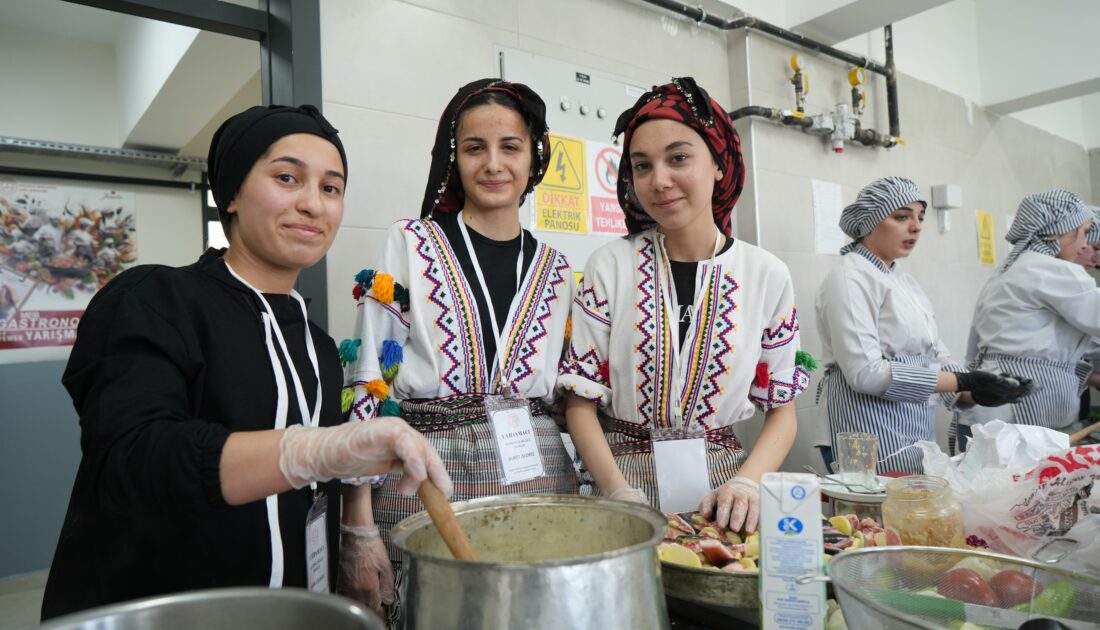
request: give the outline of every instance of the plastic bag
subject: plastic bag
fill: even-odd
[[[954,493],[964,506],[965,531],[986,541],[992,550],[1027,558],[1049,538],[1062,535],[1073,526],[1079,515],[1079,500],[1087,496],[1094,481],[1100,478],[1100,444],[1070,448],[1065,434],[1045,428],[1010,424],[996,420],[973,427],[974,436],[965,455],[950,458],[933,442],[917,442],[923,452],[925,474],[946,478]]]
[[[1078,502],[1080,516],[1076,524],[1065,534],[1066,538],[1077,541],[1077,545],[1073,548],[1071,553],[1058,564],[1060,568],[1100,577],[1100,483],[1094,483],[1089,498]]]

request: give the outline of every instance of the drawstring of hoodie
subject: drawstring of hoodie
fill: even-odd
[[[275,430],[286,429],[289,401],[289,393],[283,368],[287,368],[292,377],[302,424],[306,426],[318,426],[322,400],[322,389],[317,354],[310,332],[305,302],[297,291],[292,290],[290,294],[299,304],[303,317],[307,352],[316,377],[317,387],[314,409],[310,415],[301,380],[294,366],[284,337],[270,305],[262,293],[237,273],[228,262],[224,260],[226,268],[232,276],[255,294],[265,309],[261,316],[264,327],[266,349],[276,382],[277,400],[274,426]],[[272,560],[269,586],[273,588],[282,587],[285,565],[279,520],[278,495],[269,495],[265,500],[271,543],[271,556]],[[286,360],[285,365],[276,348],[276,342]],[[310,485],[316,491],[316,483]]]

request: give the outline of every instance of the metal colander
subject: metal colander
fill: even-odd
[[[876,547],[848,551],[833,557],[827,569],[848,629],[961,628],[966,621],[980,628],[1019,628],[1032,619],[1052,619],[1071,629],[1100,629],[1100,579],[1059,569],[1052,565],[999,554],[967,550],[929,547]],[[986,588],[968,579],[969,574],[950,570],[976,567],[978,573],[993,577],[992,573],[1013,570],[1024,574],[994,580],[998,588]],[[1008,607],[1002,602],[1001,593],[1008,597]]]

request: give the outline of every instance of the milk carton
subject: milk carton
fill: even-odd
[[[824,574],[823,535],[821,520],[821,501],[818,480],[814,475],[795,473],[768,473],[763,476],[761,483],[759,585],[761,629],[780,629],[817,630],[824,627],[826,616],[826,595],[824,582],[796,583],[798,577]]]

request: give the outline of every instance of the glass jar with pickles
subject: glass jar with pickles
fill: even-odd
[[[955,497],[945,479],[926,475],[911,475],[890,481],[886,487],[886,498],[882,506],[883,526],[896,530],[903,544],[955,548],[965,548],[965,538],[962,505]]]

